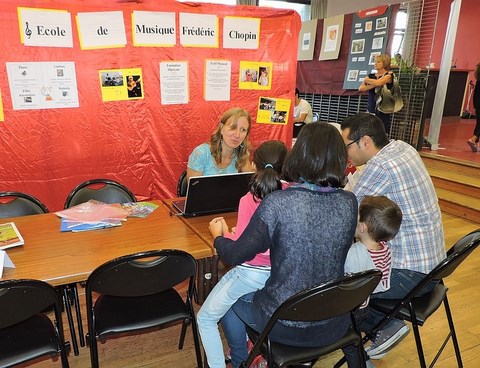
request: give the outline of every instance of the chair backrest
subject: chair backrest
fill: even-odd
[[[14,217],[21,216],[38,214],[47,213],[48,211],[47,207],[35,197],[31,195],[25,193],[19,192],[9,191],[7,192],[0,192],[0,218]]]
[[[42,281],[36,280],[29,280],[24,279],[20,280],[12,280],[0,281],[0,330],[26,320],[33,316],[46,310],[53,306],[57,307],[58,313],[60,313],[60,304],[59,297],[54,287]]]
[[[194,286],[194,280],[196,273],[196,261],[189,253],[179,250],[154,250],[123,256],[119,258],[111,260],[96,268],[87,279],[86,290],[87,297],[92,291],[106,295],[124,297],[136,297],[154,294],[171,288],[187,279],[191,279],[189,288]],[[191,295],[192,290],[189,290]]]
[[[320,120],[320,116],[318,112],[313,112],[313,115],[312,122],[319,122]]]
[[[88,201],[92,199],[111,204],[112,203],[117,203],[136,202],[136,199],[129,189],[117,182],[107,179],[92,179],[80,184],[71,191],[66,200],[64,207],[65,209]]]
[[[311,288],[296,294],[288,299],[281,305],[277,309],[272,316],[270,321],[280,319],[284,320],[305,321],[318,321],[340,316],[353,310],[364,303],[377,286],[381,278],[381,272],[376,269],[347,275],[337,279]]]
[[[180,176],[178,180],[177,187],[177,197],[184,197],[186,196],[188,184],[187,179],[187,170],[185,170]]]
[[[442,261],[415,286],[390,312],[389,315],[392,316],[396,315],[399,310],[417,296],[422,294],[423,289],[434,280],[440,280],[451,275],[456,268],[477,248],[480,243],[480,229],[478,229],[466,235],[456,242],[447,252],[447,257]]]

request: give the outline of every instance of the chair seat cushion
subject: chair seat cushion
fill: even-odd
[[[50,355],[54,356],[58,353],[58,348],[55,330],[53,323],[47,316],[40,314],[29,319],[6,328],[0,330],[0,367],[13,366],[32,359],[46,355]]]
[[[319,357],[335,351],[346,345],[357,344],[360,342],[360,336],[355,333],[353,329],[349,329],[345,336],[334,343],[329,345],[318,347],[299,347],[287,345],[275,342],[271,342],[271,348],[276,366],[288,366],[292,364],[297,364],[305,362],[309,362],[315,360]],[[259,335],[256,331],[248,327],[248,334],[252,341],[256,341]],[[262,349],[262,353],[266,358],[267,348],[266,344],[263,344]]]
[[[448,290],[449,289],[439,282],[432,291],[421,296],[412,299],[412,303],[417,319],[418,325],[423,325],[427,318],[437,310],[442,303]],[[402,300],[394,299],[382,299],[372,298],[370,301],[369,306],[374,309],[387,314]],[[397,317],[411,322],[411,318],[408,305],[403,306],[397,314]]]
[[[178,293],[173,289],[169,289],[160,293],[139,297],[119,297],[103,295],[98,298],[95,303],[94,308],[97,336],[99,337],[129,331],[133,331],[153,327],[167,323],[190,318],[188,307]]]

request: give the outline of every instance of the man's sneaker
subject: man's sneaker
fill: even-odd
[[[378,331],[370,346],[366,351],[368,355],[371,359],[381,359],[386,353],[389,349],[401,341],[409,332],[409,328],[405,322],[397,319],[393,319],[383,330]]]

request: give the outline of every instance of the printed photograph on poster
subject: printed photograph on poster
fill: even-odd
[[[340,25],[337,24],[327,27],[326,36],[324,50],[324,52],[330,52],[336,50],[338,39],[339,30],[339,26]]]
[[[385,29],[387,26],[387,17],[384,17],[376,19],[376,30],[383,29]]]
[[[139,68],[134,68],[130,69],[99,70],[99,74],[101,87],[102,98],[104,102],[113,101],[117,101],[133,99],[139,99],[143,98],[142,77],[142,70]]]
[[[240,61],[239,78],[239,89],[248,89],[267,90],[271,90],[272,70],[272,62],[260,62]]]
[[[372,43],[372,50],[378,49],[382,49],[383,47],[383,37],[379,37],[377,38],[373,38]]]
[[[348,73],[348,81],[357,81],[359,72],[359,70],[349,70]]]
[[[365,39],[357,39],[352,41],[351,54],[355,54],[362,53],[364,52],[365,44]]]
[[[311,33],[304,33],[303,37],[302,46],[302,50],[304,51],[309,50],[310,47]]]
[[[279,99],[268,97],[260,97],[259,102],[257,114],[257,123],[276,124],[285,124],[288,122],[288,118],[290,109],[291,101],[290,99]]]
[[[141,82],[141,76],[139,75],[127,75],[127,93],[129,98],[139,98],[143,96]]]
[[[380,55],[382,53],[380,52],[373,52],[370,54],[369,63],[367,64],[372,65],[374,65],[376,60],[376,57]]]
[[[373,23],[372,21],[367,21],[365,24],[365,32],[367,32],[372,31]]]

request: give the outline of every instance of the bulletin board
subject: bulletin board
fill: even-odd
[[[251,142],[254,148],[265,140],[278,139],[290,143],[293,129],[290,109],[286,124],[256,122],[260,98],[291,101],[294,97],[298,35],[301,25],[299,15],[294,11],[269,8],[176,2],[172,0],[115,1],[84,0],[80,2],[49,0],[0,0],[0,26],[2,49],[0,56],[0,148],[2,153],[0,163],[0,191],[22,191],[38,197],[52,211],[61,209],[70,190],[83,181],[94,178],[109,178],[123,183],[141,200],[175,196],[177,179],[185,169],[189,154],[197,145],[208,141],[223,112],[231,107],[239,106],[249,111],[252,117]],[[264,76],[261,84],[241,80],[241,66]],[[161,34],[158,43],[152,42],[154,33]],[[51,41],[54,33],[63,39]],[[143,26],[153,22],[163,26]]]

